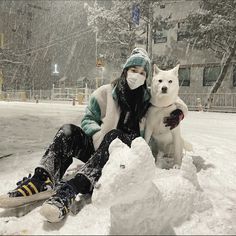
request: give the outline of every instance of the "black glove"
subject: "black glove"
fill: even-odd
[[[177,109],[171,112],[169,117],[165,117],[163,121],[164,122],[166,127],[170,126],[170,130],[171,130],[178,126],[180,121],[184,118],[184,115],[182,111],[183,110]]]

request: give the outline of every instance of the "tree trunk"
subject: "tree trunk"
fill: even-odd
[[[233,47],[231,51],[224,64],[223,63],[223,67],[221,71],[221,72],[216,81],[212,87],[209,93],[206,102],[205,107],[208,111],[210,109],[213,102],[214,94],[217,92],[221,85],[223,81],[228,70],[230,64],[235,54],[236,46],[236,40],[233,45]]]

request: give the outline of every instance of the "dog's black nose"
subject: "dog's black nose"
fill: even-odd
[[[167,89],[169,89],[165,86],[163,87],[162,88],[162,93],[167,93]]]

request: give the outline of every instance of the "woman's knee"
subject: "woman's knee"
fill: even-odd
[[[117,129],[113,129],[107,133],[104,137],[105,140],[113,138],[111,139],[114,139],[121,136],[122,132],[122,131]]]

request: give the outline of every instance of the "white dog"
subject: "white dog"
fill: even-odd
[[[157,146],[158,152],[158,157],[168,157],[174,159],[174,168],[179,168],[181,164],[182,160],[183,152],[183,148],[189,151],[193,150],[192,149],[191,144],[187,145],[181,136],[180,125],[170,131],[170,127],[165,127],[165,124],[163,123],[164,117],[168,117],[173,110],[180,108],[186,116],[188,109],[186,105],[178,96],[179,87],[178,74],[179,64],[174,68],[170,70],[165,71],[161,70],[154,64],[154,70],[152,83],[151,88],[151,106],[147,113],[146,125],[145,134],[145,139],[148,144],[150,139],[154,139],[155,146]]]

